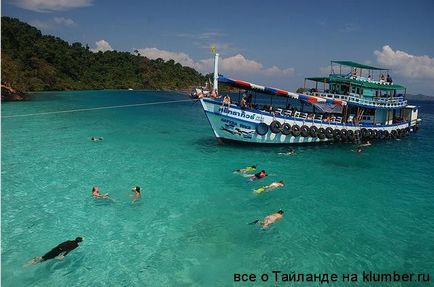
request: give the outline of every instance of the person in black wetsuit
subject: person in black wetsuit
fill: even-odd
[[[69,240],[61,243],[45,254],[46,255],[36,257],[31,260],[28,264],[29,265],[37,264],[37,263],[51,259],[62,259],[70,252],[79,246],[79,243],[82,242],[83,238],[82,237],[78,237],[74,240]],[[65,253],[62,255],[60,254]]]

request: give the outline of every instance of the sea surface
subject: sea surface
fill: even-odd
[[[434,286],[434,102],[413,101],[420,107],[421,129],[405,139],[376,142],[357,155],[352,144],[330,144],[315,146],[295,146],[295,155],[286,156],[287,146],[254,146],[218,144],[199,103],[193,103],[184,95],[176,93],[143,91],[82,91],[78,92],[50,92],[33,94],[33,101],[1,103],[1,268],[3,286],[307,286]],[[79,235],[85,240],[63,260],[52,260],[29,267],[22,267],[31,258],[42,255],[63,241],[73,239]],[[428,282],[363,282],[363,271],[383,274],[404,273],[424,274]],[[255,165],[271,174],[261,181],[251,182],[232,170]],[[267,230],[248,223],[280,210],[285,210],[284,218]],[[309,274],[337,274],[338,280],[330,285],[305,281]],[[275,282],[273,270],[288,274],[304,274],[304,282]],[[260,194],[253,193],[252,189],[283,179],[285,187]],[[91,197],[91,188],[96,185],[105,193],[110,193],[111,200],[96,200]],[[234,274],[256,274],[255,283],[234,282]],[[142,187],[142,199],[131,204],[131,188],[136,185]],[[342,274],[357,275],[357,280],[349,283],[343,280]],[[262,282],[260,275],[269,274],[268,282]],[[90,137],[103,137],[103,141],[93,142]]]

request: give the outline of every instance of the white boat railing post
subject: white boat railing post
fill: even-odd
[[[217,52],[215,55],[214,72],[214,77],[213,88],[216,92],[218,95],[218,63],[219,55]]]

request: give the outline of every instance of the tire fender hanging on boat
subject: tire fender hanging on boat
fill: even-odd
[[[283,125],[282,123],[281,129],[281,133],[284,135],[289,135],[291,132],[291,127],[288,123],[284,123]]]
[[[351,141],[355,140],[354,139],[354,132],[351,130],[347,130],[347,139]]]
[[[341,132],[339,129],[334,129],[333,134],[334,139],[336,140],[340,140],[342,139]]]
[[[303,125],[300,129],[301,135],[304,137],[309,137],[309,127],[305,125]]]
[[[256,127],[256,133],[262,136],[266,134],[267,134],[269,128],[267,127],[269,126],[264,123],[259,123]]]
[[[309,129],[309,133],[311,137],[316,138],[318,134],[318,128],[315,126],[311,126]]]
[[[324,140],[326,136],[325,135],[325,129],[323,128],[319,128],[317,132],[317,137],[322,140],[323,138]]]
[[[297,125],[293,125],[291,129],[291,131],[292,135],[296,137],[300,135],[300,127]]]
[[[346,140],[348,138],[348,134],[346,129],[341,129],[340,132],[342,140]]]
[[[388,130],[384,130],[383,132],[384,136],[385,139],[389,139],[390,138],[390,134]]]
[[[281,126],[280,122],[275,120],[271,122],[269,127],[271,131],[271,132],[276,134],[280,133]]]
[[[362,138],[367,138],[368,136],[368,130],[365,128],[363,128],[360,130]]]
[[[331,127],[327,127],[325,130],[325,136],[329,139],[333,138],[333,129]]]

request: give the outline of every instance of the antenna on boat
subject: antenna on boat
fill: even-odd
[[[218,95],[218,63],[219,55],[220,54],[216,53],[216,47],[214,46],[210,48],[213,53],[215,53],[214,71],[214,72],[213,91],[214,89],[217,93]]]

